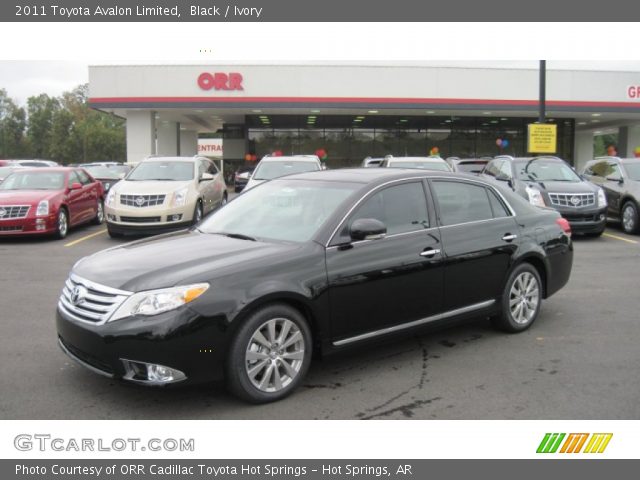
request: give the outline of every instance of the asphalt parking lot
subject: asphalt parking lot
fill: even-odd
[[[63,354],[57,346],[54,317],[57,300],[70,268],[81,257],[123,242],[110,239],[103,225],[77,228],[63,241],[44,239],[0,239],[0,303],[1,307],[0,364],[0,419],[462,419],[640,419],[640,377],[637,370],[640,363],[637,280],[640,263],[640,237],[626,236],[613,224],[602,237],[598,239],[576,239],[574,269],[568,286],[543,304],[540,317],[529,331],[515,336],[494,331],[486,320],[314,362],[302,388],[286,399],[275,404],[250,406],[227,394],[222,385],[183,388],[166,390],[149,389],[106,379],[83,369]]]

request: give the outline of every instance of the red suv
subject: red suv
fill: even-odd
[[[88,222],[102,224],[104,217],[103,201],[104,193],[102,185],[84,170],[77,168],[54,167],[48,168],[26,169],[14,172],[0,184],[0,236],[32,234],[52,234],[59,238],[65,238],[70,227]]]

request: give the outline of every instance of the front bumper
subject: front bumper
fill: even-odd
[[[177,207],[169,207],[163,206],[138,208],[119,205],[115,206],[105,206],[105,216],[109,229],[118,233],[139,233],[143,232],[158,233],[166,232],[187,227],[191,225],[196,204]]]
[[[573,233],[601,233],[606,227],[606,207],[598,209],[577,209],[555,208],[569,223]]]
[[[53,214],[45,217],[37,217],[33,216],[16,219],[2,220],[0,222],[0,237],[7,236],[34,235],[46,235],[56,232],[57,224],[57,214]]]
[[[133,224],[115,223],[107,221],[107,227],[109,231],[117,234],[126,235],[128,234],[133,235],[149,234],[154,235],[172,232],[178,230],[187,228],[191,226],[191,222],[174,222],[162,224]]]
[[[187,378],[177,382],[167,383],[166,386],[208,382],[223,379],[224,371],[223,367],[226,354],[227,331],[221,318],[202,317],[185,306],[174,311],[151,317],[132,317],[102,324],[96,324],[71,318],[58,308],[56,316],[56,321],[59,344],[63,351],[74,360],[95,373],[108,377],[127,380],[147,385],[159,385],[130,378],[130,372],[123,360],[166,366],[184,373]]]

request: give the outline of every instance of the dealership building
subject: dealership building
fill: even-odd
[[[128,162],[136,162],[148,155],[194,155],[198,150],[198,138],[221,137],[224,162],[235,167],[252,154],[258,158],[276,150],[286,155],[311,153],[324,148],[329,167],[357,165],[367,156],[401,155],[424,156],[437,147],[440,156],[477,157],[504,154],[518,156],[527,155],[527,125],[536,121],[538,112],[539,74],[537,69],[512,68],[441,67],[418,64],[305,64],[93,66],[89,68],[90,106],[126,118]],[[593,157],[593,135],[618,133],[617,151],[620,156],[632,156],[640,143],[640,73],[615,71],[547,70],[547,123],[557,124],[557,155],[578,167]]]

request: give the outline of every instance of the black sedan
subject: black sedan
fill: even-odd
[[[601,157],[587,163],[583,173],[589,180],[598,185],[605,191],[608,203],[608,216],[621,222],[621,226],[626,233],[637,233],[640,229],[639,209],[640,201],[640,159],[636,158],[623,159],[616,157]]]
[[[92,177],[98,180],[102,183],[105,194],[116,183],[126,176],[126,174],[130,171],[130,167],[123,165],[113,165],[91,164],[83,164],[82,166],[86,171],[90,173]]]
[[[252,174],[256,167],[252,167],[250,168],[244,168],[237,171],[234,175],[234,189],[235,193],[241,192],[246,186]]]
[[[75,265],[59,299],[57,314],[58,342],[70,357],[97,373],[146,385],[180,384],[225,378],[232,392],[251,402],[267,402],[282,398],[301,384],[314,354],[328,354],[354,346],[468,318],[491,317],[498,327],[511,333],[527,330],[539,315],[541,301],[561,289],[570,277],[573,255],[569,224],[555,210],[536,208],[512,192],[469,175],[398,169],[355,169],[301,173],[269,181],[240,195],[189,231],[183,231],[134,242],[87,257]]]
[[[607,203],[604,190],[579,176],[570,165],[560,158],[547,156],[528,158],[514,158],[506,155],[497,157],[487,164],[482,173],[483,177],[504,184],[534,205],[551,207],[559,211],[569,222],[573,232],[593,236],[600,236],[606,228],[606,217]]]

